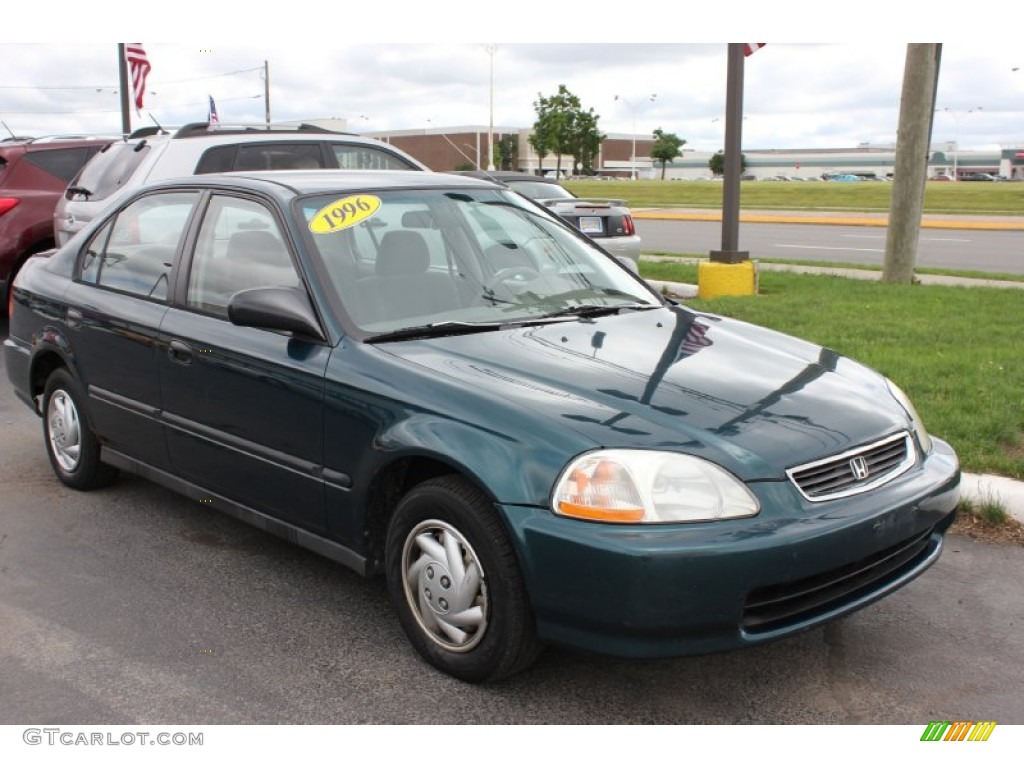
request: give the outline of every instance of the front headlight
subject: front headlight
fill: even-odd
[[[759,514],[759,502],[741,481],[717,465],[697,457],[671,453],[637,450],[600,450],[579,456],[566,467],[555,486],[552,497],[552,508],[555,514],[594,521],[618,523],[665,523],[706,521],[747,517]]]
[[[907,413],[911,421],[912,428],[916,436],[921,449],[924,454],[930,453],[932,449],[932,441],[919,415],[911,402],[905,393],[894,383],[890,380],[886,378],[886,383],[890,392]]]

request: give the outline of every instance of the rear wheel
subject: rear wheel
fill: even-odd
[[[100,445],[89,426],[80,387],[67,370],[60,368],[53,372],[47,380],[43,399],[43,428],[46,448],[55,473],[64,484],[80,490],[85,490],[105,486],[117,477],[116,469],[99,461]]]
[[[423,658],[441,671],[468,682],[487,682],[507,677],[529,666],[543,648],[536,638],[534,620],[514,551],[493,505],[479,489],[456,475],[423,482],[400,501],[387,533],[386,566],[389,590],[407,637]]]

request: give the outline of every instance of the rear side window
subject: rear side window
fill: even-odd
[[[132,176],[139,167],[150,150],[149,145],[144,141],[133,143],[119,142],[109,145],[84,166],[73,185],[88,190],[88,200],[93,201],[105,199],[122,187]]]
[[[419,170],[419,168],[398,156],[376,148],[332,142],[329,146],[335,157],[339,168],[349,170]]]
[[[324,163],[319,143],[298,143],[292,144],[279,142],[268,144],[240,144],[237,148],[233,170],[240,171],[251,171],[324,168]]]
[[[195,172],[197,174],[223,173],[233,170],[234,159],[236,150],[236,145],[227,145],[212,148],[206,151],[200,159]]]
[[[199,196],[197,192],[174,192],[147,196],[135,201],[117,214],[115,218],[97,233],[83,251],[79,279],[84,282],[153,299],[163,300],[167,297],[170,273],[178,246],[183,236],[193,208]]]
[[[71,181],[85,164],[91,153],[95,153],[96,148],[81,147],[28,152],[25,159],[33,165],[62,180],[66,183]]]

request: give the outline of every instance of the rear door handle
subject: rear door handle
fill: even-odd
[[[186,344],[180,341],[175,340],[170,342],[168,348],[168,356],[173,362],[184,365],[190,365],[193,361],[193,350]]]
[[[66,323],[69,328],[76,329],[81,327],[83,319],[83,315],[81,311],[71,308],[69,308],[66,313]]]

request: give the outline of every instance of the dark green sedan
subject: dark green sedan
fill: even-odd
[[[143,476],[366,574],[385,576],[399,619],[413,646],[430,664],[474,683],[506,677],[528,666],[547,643],[630,657],[684,655],[739,648],[791,635],[855,611],[910,582],[937,561],[959,497],[959,462],[948,444],[928,435],[908,399],[885,377],[826,348],[666,301],[635,274],[545,209],[489,181],[421,172],[308,171],[195,177],[152,186],[123,197],[61,250],[29,262],[14,285],[5,363],[16,394],[42,417],[44,443],[59,481],[82,491],[111,483],[119,470]]]

